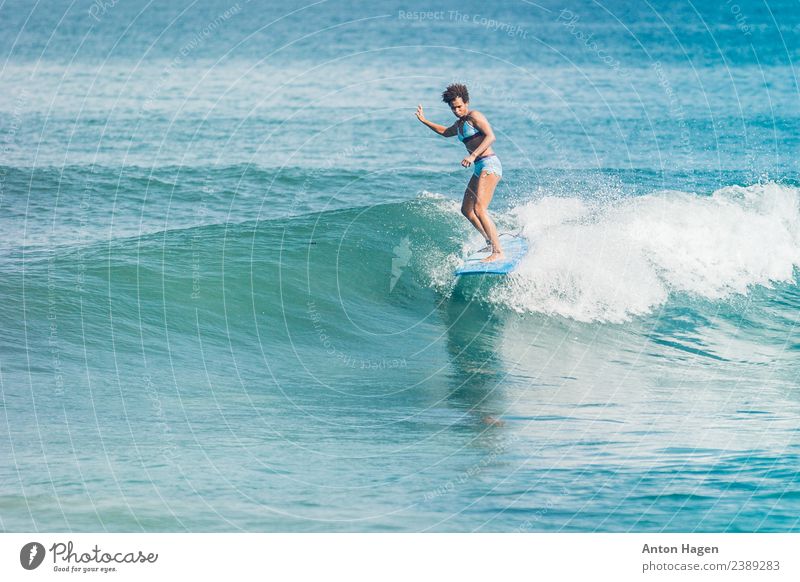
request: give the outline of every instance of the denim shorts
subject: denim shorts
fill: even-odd
[[[474,163],[474,170],[473,175],[480,176],[483,171],[487,172],[489,174],[495,174],[499,177],[502,177],[502,165],[499,159],[495,154],[484,156],[482,156],[476,159]]]

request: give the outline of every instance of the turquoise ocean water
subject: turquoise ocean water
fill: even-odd
[[[800,332],[800,179],[800,16],[796,1],[560,2],[269,2],[23,1],[0,4],[0,531],[797,531],[800,526]],[[460,167],[463,146],[432,134],[413,117],[417,103],[439,124],[454,120],[439,94],[453,80],[469,84],[473,105],[492,122],[505,172],[492,206],[502,231],[523,233],[533,248],[513,277],[454,281],[451,270],[478,241],[458,210],[469,171]]]

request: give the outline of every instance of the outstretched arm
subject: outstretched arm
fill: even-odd
[[[430,122],[425,118],[422,106],[418,105],[416,113],[417,118],[424,124],[430,128],[436,133],[445,137],[450,137],[456,135],[457,131],[457,125],[453,124],[452,126],[448,127]]]

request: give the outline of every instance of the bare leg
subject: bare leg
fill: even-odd
[[[504,253],[501,247],[495,225],[488,212],[488,207],[492,200],[495,189],[501,178],[497,175],[492,173],[483,172],[479,178],[476,193],[477,199],[474,206],[474,211],[483,228],[483,231],[487,233],[492,245],[492,254],[483,260],[483,262],[490,262],[504,258]]]
[[[482,225],[475,212],[475,206],[477,198],[478,177],[473,175],[470,180],[466,189],[462,203],[461,212],[481,234],[485,240],[489,241],[490,238]]]

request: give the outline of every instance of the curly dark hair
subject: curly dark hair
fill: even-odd
[[[459,83],[455,83],[449,85],[442,95],[442,100],[449,104],[456,98],[460,97],[465,103],[469,102],[469,95],[467,87],[463,84]]]

